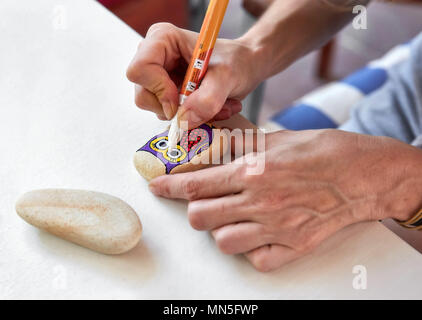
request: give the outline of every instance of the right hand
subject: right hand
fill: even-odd
[[[127,70],[127,78],[135,84],[135,103],[139,108],[155,112],[160,120],[170,120],[177,112],[179,105],[179,91],[199,34],[181,29],[169,23],[159,23],[151,26],[145,38],[140,44],[134,57]],[[181,108],[179,115],[181,121],[187,121],[190,128],[194,128],[205,122],[212,120],[223,120],[240,111],[242,107],[240,101],[257,86],[261,80],[258,75],[257,60],[254,50],[241,40],[232,40],[218,39],[215,46],[207,72],[199,88],[188,97]]]

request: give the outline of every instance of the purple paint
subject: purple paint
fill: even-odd
[[[151,138],[144,146],[136,151],[145,151],[150,153],[159,159],[166,167],[166,173],[168,174],[176,167],[189,161],[198,154],[208,149],[212,142],[213,138],[213,134],[212,130],[214,127],[208,124],[203,124],[195,129],[190,130],[184,133],[178,145],[180,148],[177,153],[186,154],[181,161],[177,161],[168,154],[168,148],[165,147],[168,145],[168,130]],[[189,142],[194,145],[189,149]],[[162,137],[166,137],[158,140],[157,139]],[[166,159],[166,157],[171,159],[173,160]],[[199,135],[201,138],[197,139]],[[196,130],[201,129],[203,130]]]

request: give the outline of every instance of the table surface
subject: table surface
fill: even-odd
[[[242,298],[261,299],[290,298],[318,299],[323,298],[422,298],[422,280],[420,276],[422,256],[379,223],[363,223],[346,228],[322,244],[315,252],[272,273],[263,274],[255,271],[242,256],[228,256],[219,252],[208,233],[192,230],[186,218],[186,202],[160,199],[148,192],[147,184],[137,173],[132,164],[133,154],[142,143],[166,126],[151,114],[137,109],[133,101],[133,86],[125,79],[125,71],[141,37],[96,2],[84,0],[65,1],[39,0],[36,5],[30,0],[1,0],[0,5],[0,30],[2,45],[0,52],[0,145],[2,152],[0,161],[0,298],[140,298],[145,299],[168,298]],[[15,214],[14,204],[18,196],[27,190],[52,187],[85,189],[105,192],[125,200],[138,212],[144,227],[143,239],[134,250],[119,256],[106,256],[64,241],[28,225]],[[363,265],[367,271],[367,290],[355,290],[352,285],[355,275],[352,271],[355,265]]]

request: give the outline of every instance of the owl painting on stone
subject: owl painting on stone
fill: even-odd
[[[199,156],[206,156],[204,153],[211,154],[211,150],[217,147],[221,149],[221,156],[225,151],[223,147],[224,143],[220,143],[221,141],[214,142],[214,130],[217,128],[210,124],[202,124],[201,126],[184,132],[177,146],[170,151],[168,147],[168,130],[153,137],[135,153],[134,162],[135,166],[138,171],[145,179],[150,180],[157,176],[167,174],[184,172],[196,170],[207,166],[207,164],[195,164],[191,163],[192,159]]]

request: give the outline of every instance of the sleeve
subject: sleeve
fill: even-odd
[[[411,49],[410,58],[388,70],[388,79],[383,87],[373,93],[354,106],[351,112],[350,120],[340,127],[341,130],[349,131],[379,136],[387,136],[398,139],[404,142],[416,145],[422,145],[422,33],[411,42]]]

